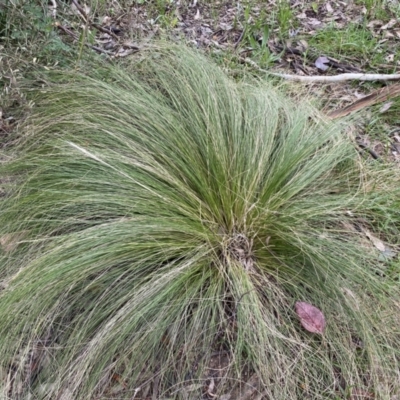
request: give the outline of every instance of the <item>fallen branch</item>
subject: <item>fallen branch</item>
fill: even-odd
[[[329,118],[334,119],[345,116],[369,106],[382,102],[386,101],[392,98],[400,96],[400,82],[392,85],[381,88],[364,97],[345,107],[331,112],[327,114]]]
[[[289,80],[293,80],[303,82],[323,82],[327,83],[340,82],[352,80],[369,81],[379,81],[396,80],[400,80],[400,74],[379,74],[357,73],[345,73],[337,75],[329,76],[304,76],[281,73],[276,73],[263,69],[257,65],[254,61],[248,58],[241,59],[246,63],[252,66],[258,70],[274,76]]]
[[[345,73],[337,75],[329,76],[306,76],[294,75],[282,73],[276,73],[265,71],[270,74],[284,79],[293,80],[303,82],[320,82],[327,83],[342,82],[351,80],[368,81],[376,81],[399,80],[400,78],[400,74],[379,74],[357,73]]]

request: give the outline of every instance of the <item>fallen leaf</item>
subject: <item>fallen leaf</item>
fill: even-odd
[[[357,99],[361,99],[367,96],[367,94],[360,92],[358,92],[357,89],[354,93],[354,95]]]
[[[220,30],[227,31],[231,31],[233,29],[233,25],[227,23],[223,23],[221,22],[219,26],[222,29]]]
[[[306,49],[304,50],[308,49],[309,46],[306,40],[302,39],[298,41],[300,42],[299,43],[303,49]]]
[[[195,17],[194,15],[194,20],[199,20],[201,18],[199,9],[198,8]]]
[[[389,29],[393,27],[393,26],[397,24],[397,19],[391,19],[388,23],[380,27],[382,28],[379,29],[384,30]]]
[[[309,25],[312,26],[318,26],[322,24],[323,23],[319,20],[315,18],[309,18],[308,21]]]
[[[326,64],[330,61],[329,60],[328,58],[324,56],[319,56],[315,62],[315,66],[319,69],[323,71],[325,71],[329,68]]]
[[[211,378],[210,383],[208,387],[207,394],[212,397],[217,397],[217,395],[213,393],[213,392],[215,388],[215,382],[213,378]]]
[[[378,258],[379,261],[387,261],[391,259],[392,259],[397,256],[397,253],[391,249],[386,247],[384,251],[382,252],[381,253]]]
[[[385,57],[385,61],[389,62],[393,62],[395,57],[395,54],[392,53]]]
[[[367,230],[364,230],[367,237],[379,251],[384,252],[386,248],[385,247],[384,243],[379,239],[372,235],[372,233]]]
[[[395,102],[391,101],[388,101],[390,102],[386,102],[380,109],[379,112],[382,113],[383,113],[390,109],[390,108],[393,104]]]
[[[370,21],[367,25],[368,28],[373,28],[377,25],[379,26],[383,25],[383,22],[380,20],[374,20]]]
[[[333,13],[334,10],[333,9],[330,3],[328,1],[325,5],[325,7],[328,13]]]
[[[395,36],[392,32],[388,31],[385,31],[384,36],[386,39],[391,39],[395,37]]]
[[[303,328],[312,333],[316,333],[323,334],[326,325],[325,318],[323,314],[319,309],[312,305],[308,303],[304,302],[296,302],[295,306],[296,312],[300,319],[301,324]]]

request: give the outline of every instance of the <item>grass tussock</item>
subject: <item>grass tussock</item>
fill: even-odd
[[[1,382],[3,392],[14,399],[30,394],[42,399],[109,399],[119,386],[118,398],[139,398],[144,387],[155,398],[199,398],[226,394],[243,384],[246,374],[256,374],[258,390],[270,399],[330,398],[347,395],[354,389],[385,398],[399,390],[399,290],[389,277],[378,273],[380,252],[365,238],[364,227],[379,236],[384,228],[396,236],[398,215],[395,205],[398,180],[390,171],[370,167],[361,158],[341,127],[327,122],[305,104],[295,104],[266,84],[235,83],[205,58],[190,50],[172,46],[153,51],[145,61],[122,70],[116,67],[99,68],[89,74],[61,74],[53,77],[58,83],[34,92],[35,105],[29,122],[1,168],[8,181],[1,204],[0,227],[2,250],[0,277],[4,288],[0,293],[0,365],[7,378]],[[295,313],[295,301],[305,301],[318,307],[326,317],[327,327],[323,336],[310,334],[302,328]],[[218,372],[209,366],[223,354],[225,362]]]

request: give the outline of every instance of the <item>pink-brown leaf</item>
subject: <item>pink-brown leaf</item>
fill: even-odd
[[[326,324],[325,318],[323,314],[319,309],[312,305],[308,303],[304,302],[296,302],[295,306],[296,312],[300,319],[301,324],[303,328],[312,333],[316,333],[323,334]]]

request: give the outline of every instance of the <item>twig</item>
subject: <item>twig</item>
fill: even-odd
[[[56,21],[55,26],[63,31],[76,40],[78,40],[78,38],[76,34],[67,28],[57,22]],[[108,51],[99,47],[91,45],[87,43],[84,43],[86,46],[100,53],[106,54],[106,55],[110,56],[114,55],[114,53],[110,51]]]
[[[52,3],[51,9],[52,7],[51,14],[54,19],[55,17],[56,19],[57,13],[57,5],[56,0],[51,0],[51,5]]]
[[[96,29],[113,37],[114,39],[119,40],[119,39],[118,35],[113,32],[112,32],[111,28],[109,29],[103,27],[99,25],[94,23],[90,23],[92,27],[93,26]]]
[[[70,36],[77,40],[78,38],[76,34],[67,28],[62,25],[58,22],[57,23],[56,21],[55,26],[60,29],[66,33]]]
[[[367,151],[375,160],[377,160],[379,159],[379,155],[373,150],[368,147],[368,146],[361,142],[357,141],[357,145],[362,149]]]
[[[235,43],[234,45],[234,49],[237,49],[238,46],[242,40],[244,36],[246,28],[243,28],[243,29],[238,39]]]
[[[77,8],[78,11],[84,19],[86,23],[88,17],[85,11],[79,4],[76,0],[72,0],[73,5]]]
[[[119,38],[118,36],[109,29],[104,28],[99,25],[94,23],[89,20],[89,16],[87,15],[85,11],[79,4],[76,0],[72,0],[73,5],[74,4],[78,11],[81,15],[86,23],[87,23],[96,29],[104,33],[106,33],[113,37],[113,38],[118,40]]]

